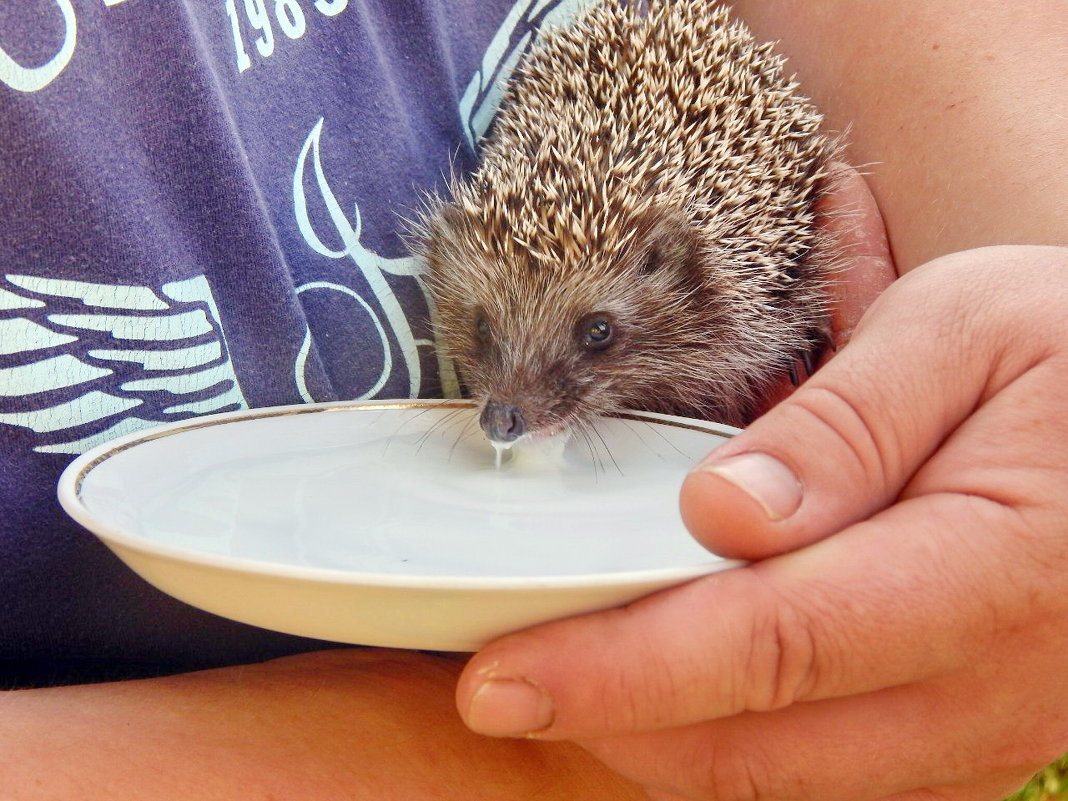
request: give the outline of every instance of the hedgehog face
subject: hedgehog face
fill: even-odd
[[[561,292],[542,292],[518,303],[508,303],[506,298],[494,298],[494,302],[471,307],[465,311],[474,333],[465,346],[452,351],[472,396],[482,403],[481,427],[491,440],[507,444],[525,436],[548,435],[580,424],[593,414],[609,412],[619,405],[622,387],[619,373],[628,339],[633,335],[625,320],[609,310],[586,311],[590,304],[577,297],[561,297]],[[529,326],[530,308],[537,307],[538,326]]]
[[[482,404],[481,426],[491,440],[508,443],[524,436],[546,434],[584,425],[592,417],[632,408],[677,410],[682,404],[674,387],[689,355],[714,356],[715,319],[727,314],[708,299],[698,258],[699,243],[696,229],[678,210],[648,209],[626,225],[624,243],[574,258],[546,262],[520,250],[503,253],[476,220],[452,206],[441,209],[431,226],[425,249],[429,283],[437,309],[439,332],[471,395]]]

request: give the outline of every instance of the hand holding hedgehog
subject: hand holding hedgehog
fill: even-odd
[[[1068,644],[1068,433],[1063,397],[1068,380],[1068,222],[1068,168],[1056,157],[1068,144],[1061,108],[1068,75],[1068,18],[1059,6],[952,1],[926,6],[903,2],[808,4],[738,0],[734,5],[765,37],[780,37],[832,125],[851,126],[850,148],[870,170],[902,279],[885,293],[862,320],[852,341],[796,393],[707,460],[685,483],[681,506],[693,533],[714,550],[766,560],[647,599],[626,609],[564,621],[504,638],[473,658],[460,682],[457,705],[470,726],[485,733],[577,740],[660,801],[996,801],[1019,787],[1033,771],[1068,750],[1068,688],[1063,657]]]
[[[683,511],[697,537],[718,551],[756,557],[792,548],[798,550],[659,594],[620,610],[561,621],[501,639],[472,659],[459,686],[458,707],[475,731],[578,741],[609,765],[653,792],[653,799],[773,799],[785,801],[868,801],[872,799],[997,801],[1068,747],[1068,727],[1063,714],[1068,684],[1060,655],[1068,645],[1068,509],[1068,451],[1053,444],[1068,442],[1062,390],[1068,382],[1067,248],[1020,247],[974,249],[939,259],[899,280],[876,302],[850,342],[798,391],[713,455],[686,480]],[[986,313],[967,317],[951,335],[937,335],[944,315],[982,306]],[[928,376],[950,375],[952,391],[933,398]]]

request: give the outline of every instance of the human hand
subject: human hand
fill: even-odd
[[[1068,748],[1068,670],[1068,423],[1063,400],[1068,374],[1068,249],[1019,246],[977,249],[937,259],[901,278],[872,306],[847,346],[797,392],[711,456],[687,478],[681,497],[683,515],[697,539],[720,553],[769,559],[651,596],[625,608],[552,623],[500,639],[471,659],[458,685],[457,706],[470,727],[483,733],[577,740],[617,771],[645,786],[653,799],[989,801],[1020,787],[1030,773]]]
[[[830,346],[818,355],[818,366],[826,363],[836,351],[849,342],[856,327],[868,307],[897,276],[880,210],[864,178],[854,169],[843,163],[836,163],[831,166],[830,190],[817,205],[818,223],[822,228],[824,241],[830,243],[828,257],[837,266],[827,287],[832,311],[828,332]],[[755,418],[772,408],[792,393],[797,387],[791,377],[784,375],[764,396],[762,405],[756,409]],[[798,377],[805,376],[803,364],[794,366]]]

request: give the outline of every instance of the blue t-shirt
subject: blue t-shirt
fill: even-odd
[[[73,680],[205,667],[296,652],[320,644],[237,624],[187,607],[146,585],[60,510],[53,494],[57,476],[74,455],[119,434],[193,415],[293,402],[438,395],[455,391],[456,375],[436,354],[425,291],[398,233],[426,190],[443,190],[450,169],[469,170],[499,100],[501,85],[539,26],[564,23],[591,0],[19,0],[0,11],[0,684]]]

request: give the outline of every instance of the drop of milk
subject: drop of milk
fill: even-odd
[[[504,453],[512,448],[513,442],[508,442],[508,443],[491,440],[490,442],[495,451],[495,468],[500,471],[502,464],[502,460]]]
[[[495,451],[495,469],[500,470],[506,461],[527,471],[558,470],[564,465],[564,450],[570,437],[570,433],[558,433],[551,436],[530,438],[528,436],[512,442],[489,441]]]

